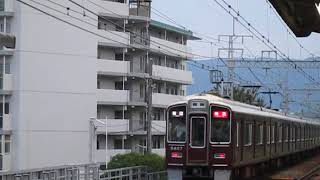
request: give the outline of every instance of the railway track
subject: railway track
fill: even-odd
[[[278,172],[273,173],[275,174],[270,175],[268,179],[277,180],[320,180],[320,155],[317,155],[305,161],[304,161],[292,166]]]
[[[310,180],[308,179],[313,180],[320,180],[320,165],[319,165],[315,167],[304,175],[296,179],[299,180]]]

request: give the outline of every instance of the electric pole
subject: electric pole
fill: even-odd
[[[147,129],[147,153],[151,153],[152,151],[152,108],[152,103],[153,85],[152,73],[153,67],[152,69],[153,64],[153,61],[151,57],[150,59],[148,55],[147,54],[148,60],[148,69],[149,77],[146,79],[147,83],[147,119],[146,123]]]
[[[228,76],[227,82],[230,82],[230,88],[228,92],[228,94],[231,100],[235,99],[234,98],[233,96],[235,76],[235,71],[234,73],[235,65],[234,60],[235,56],[235,52],[240,52],[241,56],[240,54],[241,59],[243,56],[243,52],[244,52],[243,48],[234,48],[234,43],[237,39],[241,39],[241,42],[243,45],[245,37],[246,38],[253,38],[253,36],[247,35],[236,35],[235,32],[235,21],[238,19],[234,18],[233,17],[233,22],[232,35],[220,35],[219,34],[218,39],[220,42],[223,38],[227,39],[228,43],[228,48],[219,48],[218,51],[218,57],[222,59],[226,59],[227,60]],[[221,52],[226,50],[228,55],[227,58],[222,58],[221,56]]]

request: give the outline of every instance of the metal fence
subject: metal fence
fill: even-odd
[[[136,166],[138,167],[123,168],[119,169],[109,170],[105,171],[101,176],[100,180],[163,180],[167,179],[167,172],[165,171],[155,172],[151,172],[151,173],[147,171],[147,167],[143,166]]]
[[[147,167],[143,166],[124,168],[119,169],[107,170],[103,171],[99,169],[99,164],[85,164],[87,165],[67,166],[63,166],[48,168],[36,169],[25,171],[10,172],[0,173],[0,180],[163,180],[167,179],[167,174],[165,171],[161,172],[155,172],[151,173],[147,171]]]

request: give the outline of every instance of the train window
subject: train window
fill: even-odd
[[[302,125],[301,130],[301,141],[305,140],[304,139],[304,127]]]
[[[269,128],[271,128],[270,125],[267,125],[267,133],[266,131],[267,137],[267,144],[270,144],[271,137],[270,136],[271,129]]]
[[[211,122],[210,120],[211,126],[211,141],[212,143],[221,144],[226,144],[231,142],[231,118],[230,111],[227,109],[223,108],[219,108],[213,107],[211,111],[212,111],[211,118]]]
[[[288,142],[289,138],[289,126],[286,126],[285,131],[285,142]]]
[[[273,124],[271,127],[271,143],[275,143],[275,127]]]
[[[191,146],[196,147],[205,147],[206,131],[206,119],[202,117],[192,117],[191,120]]]
[[[239,135],[240,129],[240,122],[237,122],[236,125],[236,139],[237,143],[236,141],[236,146],[239,147],[239,139],[240,133]]]
[[[279,123],[278,130],[278,142],[282,142],[282,132],[283,134],[282,130],[283,126],[280,124]]]
[[[249,146],[252,145],[252,124],[250,123],[245,123],[244,132],[244,144],[245,146]]]
[[[185,142],[186,138],[186,106],[181,106],[177,107],[174,107],[168,110],[168,120],[167,125],[168,123],[168,134],[167,132],[168,137],[168,141],[175,142]]]
[[[263,144],[263,124],[257,124],[256,131],[256,144],[259,145]]]

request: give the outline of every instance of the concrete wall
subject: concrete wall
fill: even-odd
[[[45,15],[39,13],[19,3],[16,3],[15,16],[12,21],[13,25],[12,28],[14,33],[17,37],[17,50],[12,61],[13,87],[14,91],[11,100],[12,108],[11,109],[13,122],[12,151],[12,170],[47,167],[69,164],[75,164],[88,163],[89,151],[89,117],[95,117],[96,113],[96,70],[97,38],[83,31],[65,24]],[[59,0],[54,2],[67,4],[71,7],[74,7],[65,0]],[[68,17],[58,14],[55,15],[70,20]],[[83,27],[89,27],[82,24]]]

